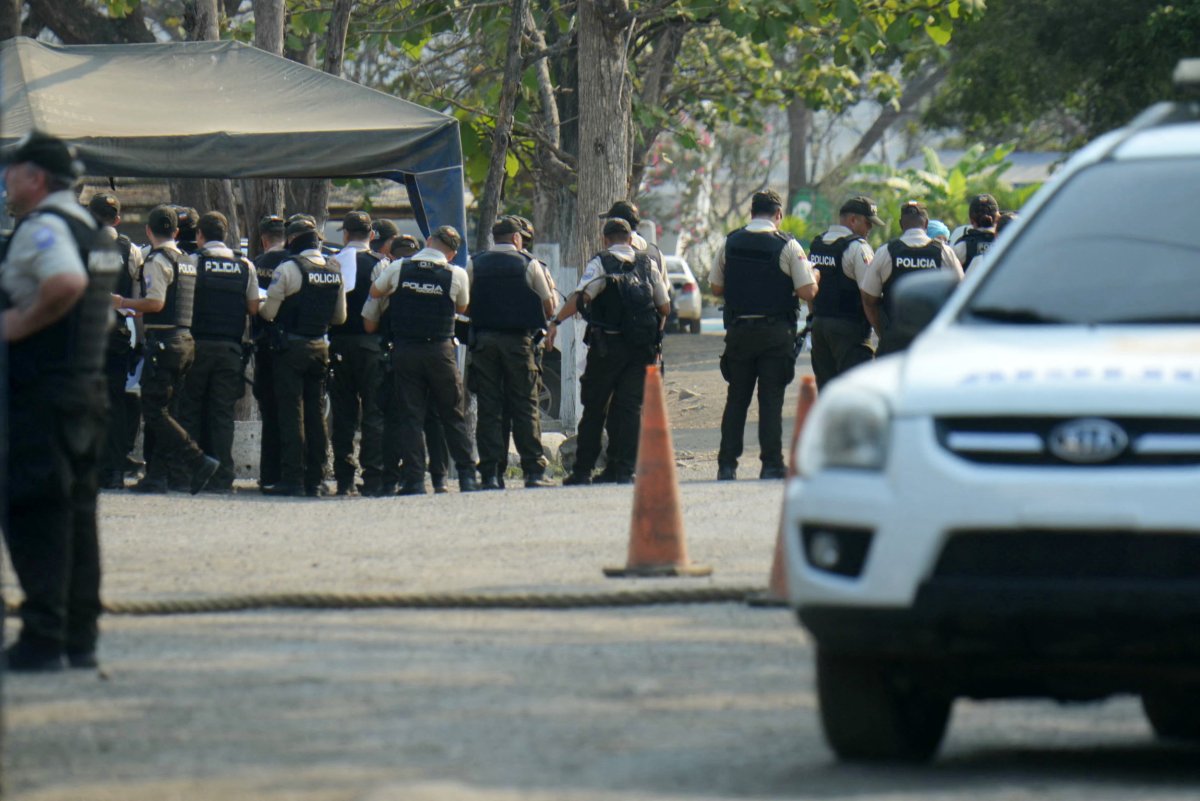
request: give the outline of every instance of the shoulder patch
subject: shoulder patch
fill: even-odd
[[[42,225],[33,234],[33,241],[37,250],[44,251],[54,246],[56,239],[55,232],[48,226]]]

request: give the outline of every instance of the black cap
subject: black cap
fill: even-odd
[[[20,141],[10,160],[11,164],[28,163],[33,164],[57,177],[72,179],[76,179],[82,175],[83,168],[74,147],[55,137],[36,131],[30,131]]]
[[[900,210],[900,218],[906,218],[920,217],[927,223],[929,219],[928,211],[925,205],[919,201],[915,200],[909,200],[901,205]]]
[[[439,227],[431,233],[431,238],[436,238],[444,245],[456,251],[460,249],[462,245],[462,240],[461,236],[453,226],[444,225]]]
[[[401,255],[410,255],[420,250],[421,246],[417,239],[413,236],[408,234],[400,234],[393,242],[391,248],[393,253],[402,250],[407,250],[410,252]]]
[[[527,243],[531,241],[534,238],[535,232],[534,226],[530,220],[521,216],[513,215],[513,219],[519,223],[521,227],[520,233]]]
[[[354,233],[361,233],[366,234],[371,232],[372,219],[369,214],[363,211],[351,211],[343,217],[342,224],[339,230],[342,230]]]
[[[399,234],[399,230],[395,223],[388,219],[375,219],[370,226],[375,238],[386,240]]]
[[[290,239],[308,233],[318,233],[314,220],[307,215],[294,215],[294,219],[288,222],[286,229],[286,236]]]
[[[313,223],[315,228],[316,220],[314,216],[306,213],[294,213],[286,218],[286,223],[290,225],[292,223],[298,220],[307,220]]]
[[[522,233],[522,228],[521,224],[515,217],[509,216],[502,216],[493,223],[491,230],[493,237],[505,236],[515,234]]]
[[[623,235],[627,237],[632,234],[632,229],[629,223],[623,218],[611,218],[605,224],[603,228],[603,236],[608,237]]]
[[[178,217],[175,207],[170,205],[159,205],[151,210],[147,219],[147,225],[151,232],[159,236],[169,236],[175,233],[179,226]]]
[[[998,216],[999,212],[998,202],[992,195],[984,193],[974,196],[971,200],[969,206],[969,215],[973,218],[977,218],[989,214],[994,218]]]
[[[286,230],[286,222],[281,216],[272,214],[261,218],[259,222],[259,228],[260,234],[266,234],[283,235]]]
[[[868,218],[872,225],[883,226],[887,224],[878,216],[878,210],[876,205],[870,198],[863,196],[857,196],[851,198],[844,203],[840,210],[840,214],[857,214]]]
[[[121,206],[119,200],[115,195],[105,192],[96,192],[88,202],[88,208],[96,218],[105,221],[111,221],[121,214]]]
[[[631,229],[639,224],[640,220],[640,212],[637,206],[631,202],[627,201],[615,201],[606,213],[599,215],[601,219],[621,219],[626,221],[630,225]]]
[[[175,209],[177,216],[179,230],[190,230],[195,229],[199,215],[196,209],[177,205]]]

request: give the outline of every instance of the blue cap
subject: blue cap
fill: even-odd
[[[950,231],[946,224],[939,220],[929,220],[925,230],[930,238],[936,238],[942,236],[949,238]]]

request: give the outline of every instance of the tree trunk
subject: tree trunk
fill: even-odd
[[[242,193],[246,209],[246,221],[249,256],[253,258],[261,253],[261,232],[258,224],[260,219],[269,214],[282,214],[284,207],[284,186],[282,180],[268,179],[242,181]],[[255,37],[254,44],[258,48],[276,55],[283,55],[285,12],[284,0],[254,0]]]
[[[21,35],[21,18],[22,0],[0,0],[0,40],[6,40]]]
[[[506,171],[506,163],[513,125],[513,117],[522,74],[522,36],[528,0],[512,0],[512,5],[503,80],[493,134],[488,173],[483,192],[478,203],[478,215],[476,224],[475,251],[485,250],[490,242],[490,227],[498,212]]]
[[[579,43],[578,47],[579,103],[579,136],[578,185],[575,219],[576,243],[567,263],[581,273],[586,261],[601,247],[599,217],[614,201],[628,198],[630,153],[629,128],[631,101],[627,67],[627,44],[633,22],[626,0],[579,0]]]
[[[675,63],[679,56],[688,27],[683,23],[663,26],[654,44],[648,64],[641,72],[643,89],[640,99],[643,108],[659,108],[671,85],[675,72]],[[657,139],[663,132],[663,125],[656,123],[652,125],[640,125],[635,128],[632,145],[633,155],[630,179],[631,197],[636,194],[644,178],[648,159]]]
[[[64,44],[102,44],[156,41],[147,26],[141,3],[135,4],[130,14],[121,19],[112,19],[98,12],[83,0],[29,0],[30,19],[40,23],[34,35],[44,26],[57,35]],[[16,2],[19,11],[21,0],[3,0],[3,2]]]
[[[788,161],[788,188],[786,213],[790,213],[800,193],[810,188],[808,156],[812,117],[812,113],[804,99],[798,96],[792,99],[787,108],[789,128]]]

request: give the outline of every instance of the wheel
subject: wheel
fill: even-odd
[[[701,334],[702,322],[699,318],[688,321],[689,330],[691,334],[696,335]]]
[[[1166,739],[1200,740],[1200,687],[1188,689],[1174,688],[1142,692],[1142,704],[1144,712],[1157,736]]]
[[[817,684],[821,718],[825,738],[839,759],[877,761],[927,761],[936,753],[947,727],[953,698],[936,692],[933,683],[922,683],[916,675],[884,660],[872,658],[827,653],[817,649]]]

